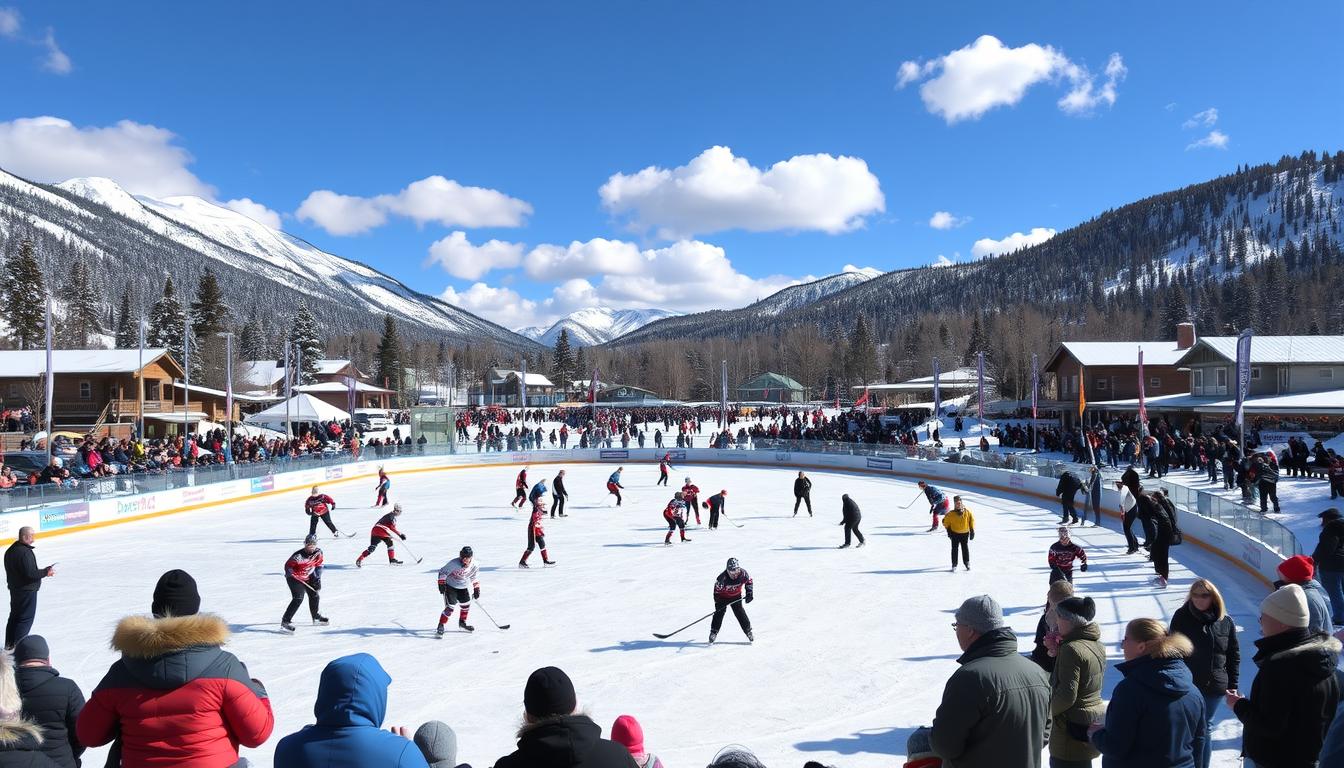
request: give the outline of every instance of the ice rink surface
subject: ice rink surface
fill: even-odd
[[[558,665],[574,679],[582,706],[607,733],[618,714],[633,714],[644,726],[647,747],[670,768],[705,765],[724,744],[745,744],[773,768],[812,761],[852,768],[899,766],[909,732],[931,720],[959,652],[951,625],[953,609],[968,595],[992,593],[1028,653],[1047,587],[1046,549],[1054,537],[1059,514],[1030,499],[997,498],[947,484],[945,491],[961,494],[977,520],[971,571],[950,572],[948,537],[933,532],[923,500],[902,511],[919,490],[911,483],[865,474],[812,471],[815,517],[792,516],[792,469],[677,466],[669,488],[655,487],[656,465],[627,465],[624,506],[612,507],[603,485],[614,465],[552,464],[532,467],[530,481],[567,469],[570,517],[545,522],[552,567],[517,568],[526,540],[527,514],[510,508],[515,467],[461,469],[392,475],[392,498],[406,508],[400,522],[411,548],[397,547],[405,565],[390,566],[381,547],[360,570],[353,565],[381,511],[372,508],[374,479],[333,483],[322,488],[337,500],[336,523],[355,538],[320,538],[327,562],[321,606],[332,625],[312,627],[302,607],[293,637],[279,630],[288,595],[281,567],[308,531],[302,491],[37,541],[38,564],[60,562],[40,593],[35,631],[50,641],[54,666],[90,693],[117,656],[108,645],[116,621],[125,614],[148,613],[153,584],[167,568],[184,568],[198,580],[205,610],[223,616],[234,630],[228,646],[268,688],[278,723],[267,745],[242,753],[256,765],[268,765],[277,739],[310,722],[320,670],[332,658],[358,651],[371,652],[392,675],[387,726],[444,720],[458,732],[459,760],[484,767],[513,750],[526,678],[535,667]],[[1090,571],[1076,574],[1079,591],[1096,599],[1103,640],[1111,657],[1104,696],[1115,686],[1123,621],[1148,616],[1167,619],[1180,604],[1196,572],[1219,584],[1242,633],[1242,690],[1249,689],[1261,583],[1192,544],[1173,549],[1172,587],[1162,592],[1148,585],[1151,564],[1125,552],[1114,518],[1102,528],[1075,529],[1074,538],[1089,554]],[[508,631],[497,630],[477,606],[470,613],[477,632],[432,636],[442,604],[435,571],[469,543],[481,565],[482,603]],[[708,620],[668,640],[654,639],[712,611],[711,586],[730,555],[738,557],[755,581],[755,601],[748,607],[757,641],[749,645],[729,613],[717,644],[707,646]],[[707,495],[727,488],[729,522],[714,531],[690,525],[691,542],[663,546],[662,508],[687,474]],[[867,547],[841,551],[840,494],[849,493],[862,508]],[[1224,706],[1215,731],[1215,765],[1235,766],[1240,727]],[[103,750],[92,750],[84,763],[101,765]]]

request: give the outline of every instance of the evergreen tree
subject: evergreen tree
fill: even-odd
[[[1244,273],[1236,279],[1235,294],[1231,315],[1237,333],[1248,328],[1258,331],[1260,321],[1259,292],[1256,285],[1248,274]]]
[[[197,297],[191,304],[192,322],[198,339],[210,338],[227,329],[229,318],[231,313],[224,301],[224,297],[216,278],[211,270],[206,269],[198,284]]]
[[[37,349],[45,346],[45,302],[46,291],[41,268],[36,258],[32,241],[24,239],[20,244],[18,253],[10,256],[5,263],[5,296],[6,302],[5,317],[10,327],[10,336],[19,349]]]
[[[400,392],[404,384],[403,370],[403,353],[395,320],[391,315],[385,315],[384,328],[375,355],[375,364],[374,375],[377,384]]]
[[[259,323],[254,319],[249,319],[244,325],[240,332],[239,341],[239,352],[243,360],[260,360],[269,359],[268,348]]]
[[[317,361],[323,357],[324,349],[318,334],[316,320],[302,298],[287,340],[301,353],[301,369],[299,373],[301,385],[314,383],[316,374],[319,368]],[[399,360],[402,352],[398,346],[397,356]],[[395,325],[391,329],[395,340]],[[387,322],[392,322],[390,315]],[[385,327],[385,339],[387,332]]]
[[[847,355],[847,364],[852,379],[856,379],[858,384],[866,384],[872,381],[877,369],[876,352],[870,328],[864,315],[860,312],[857,317],[855,326],[848,340]]]
[[[973,318],[973,320],[967,347],[963,354],[962,363],[963,366],[968,366],[974,363],[978,352],[984,351],[986,344],[986,338],[980,317],[977,313]]]
[[[578,346],[575,355],[574,369],[576,373],[576,379],[586,380],[592,378],[592,370],[587,358],[586,348],[582,346]],[[610,378],[610,373],[607,377]]]
[[[557,338],[553,349],[551,370],[561,388],[566,391],[569,387],[569,381],[574,368],[574,361],[567,329],[563,328]]]
[[[1184,288],[1180,284],[1174,283],[1168,287],[1161,317],[1161,327],[1158,332],[1158,337],[1165,340],[1176,340],[1176,327],[1181,323],[1188,322],[1191,317],[1188,299]]]
[[[180,364],[184,359],[184,313],[181,305],[176,297],[172,277],[167,275],[161,297],[151,311],[147,336],[147,345],[154,347],[164,347]]]
[[[79,349],[89,346],[91,336],[101,332],[98,306],[87,266],[81,258],[72,259],[70,272],[64,291],[65,314],[60,332],[64,346]]]
[[[130,288],[128,284],[123,292],[117,318],[115,336],[115,343],[117,348],[125,349],[138,347],[139,337],[137,326],[138,319],[132,315],[130,296]]]

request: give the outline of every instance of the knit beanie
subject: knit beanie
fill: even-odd
[[[1312,580],[1315,570],[1315,565],[1311,558],[1299,554],[1286,559],[1277,568],[1279,574],[1289,583],[1299,584]]]
[[[1295,584],[1290,584],[1276,590],[1263,600],[1260,607],[1261,613],[1274,619],[1291,628],[1306,628],[1309,623],[1309,611],[1304,592],[1301,587]]]
[[[980,595],[966,599],[954,614],[957,623],[972,629],[982,634],[1004,626],[1002,611],[998,603],[990,595]]]
[[[525,686],[524,701],[526,712],[534,718],[542,718],[560,715],[565,716],[572,714],[577,708],[577,697],[571,680],[561,669],[551,666],[535,670],[530,676]]]
[[[441,721],[429,721],[420,726],[414,734],[413,741],[431,768],[456,768],[457,738],[452,728]]]
[[[1062,601],[1056,606],[1056,613],[1059,617],[1076,625],[1088,624],[1094,620],[1096,613],[1094,601],[1089,597],[1078,597],[1074,596]]]
[[[645,754],[643,730],[641,724],[631,715],[621,715],[616,720],[611,729],[611,740],[624,745],[637,762],[641,762]]]
[[[39,635],[27,635],[16,644],[13,650],[15,664],[35,660],[50,660],[49,646],[45,638]]]
[[[201,599],[194,578],[183,570],[175,569],[166,572],[160,577],[154,591],[151,609],[153,615],[158,618],[173,616],[177,617],[194,615],[199,612]]]

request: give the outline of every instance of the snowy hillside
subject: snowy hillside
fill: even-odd
[[[381,314],[388,313],[406,323],[412,336],[441,335],[465,341],[488,339],[512,348],[533,348],[530,342],[501,327],[416,290],[364,264],[327,253],[305,241],[198,197],[153,198],[132,195],[108,178],[80,178],[49,186],[36,184],[0,171],[0,235],[34,238],[39,253],[74,255],[109,262],[99,273],[104,303],[111,306],[128,286],[150,302],[160,293],[164,274],[171,274],[177,282],[192,286],[207,267],[215,272],[236,314],[267,310],[271,306],[290,307],[301,294],[327,331],[381,330]]]
[[[863,283],[880,276],[885,273],[872,268],[849,270],[808,283],[785,288],[751,306],[758,315],[777,315],[783,312],[811,304],[827,296]]]
[[[567,329],[571,345],[584,346],[595,346],[632,332],[652,322],[669,317],[678,316],[682,313],[659,309],[623,309],[619,310],[603,307],[594,307],[578,310],[559,320],[548,328],[533,327],[518,329],[517,333],[547,346],[553,346],[561,331]]]

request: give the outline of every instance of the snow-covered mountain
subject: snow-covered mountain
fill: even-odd
[[[759,315],[775,315],[810,304],[832,294],[866,282],[882,275],[882,271],[872,268],[856,268],[822,278],[813,282],[787,287],[752,305],[751,309]]]
[[[236,314],[252,312],[278,313],[284,323],[298,297],[303,296],[327,333],[380,329],[384,312],[412,325],[407,330],[412,336],[441,335],[461,342],[491,340],[512,348],[535,348],[529,340],[429,295],[423,294],[365,264],[328,253],[303,240],[260,223],[244,215],[197,197],[154,198],[132,195],[109,178],[78,178],[54,185],[37,184],[0,171],[0,235],[29,237],[37,241],[38,251],[58,259],[82,258],[108,262],[102,269],[91,270],[100,277],[103,303],[113,305],[128,284],[150,302],[160,295],[164,274],[171,274],[181,290],[191,291],[206,267],[214,271]]]
[[[593,307],[578,310],[557,321],[548,328],[532,327],[518,329],[517,333],[547,346],[553,346],[563,329],[568,331],[570,343],[577,346],[595,346],[632,332],[652,322],[670,317],[678,316],[682,313],[659,309],[614,309],[603,307]]]

